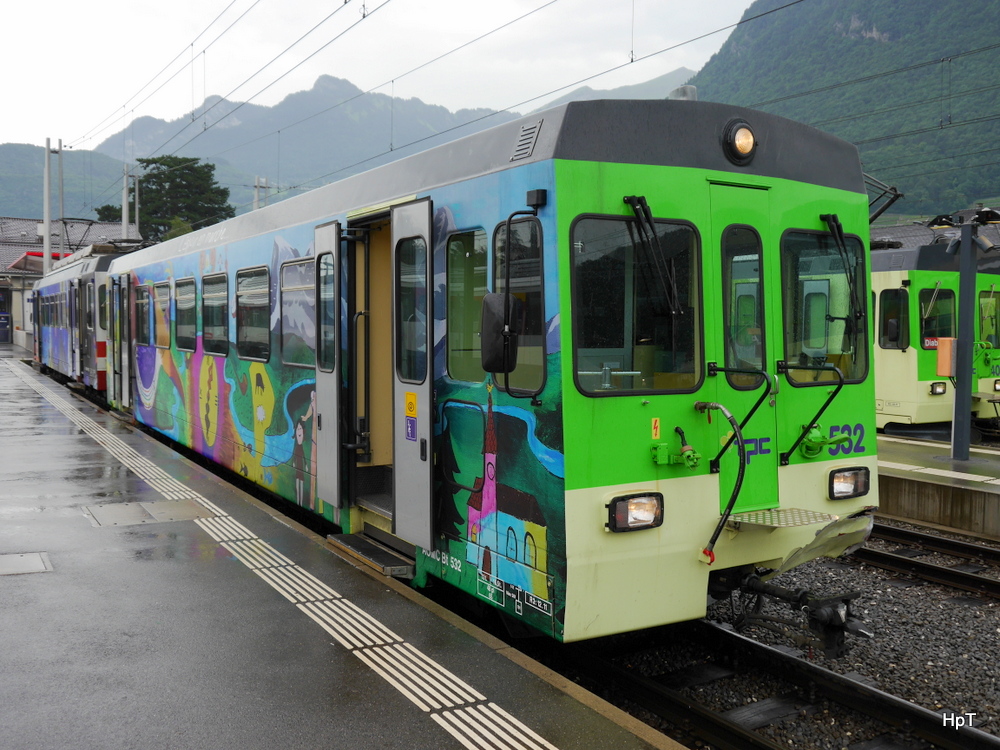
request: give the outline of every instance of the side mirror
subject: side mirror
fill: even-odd
[[[492,373],[509,373],[514,371],[517,365],[518,335],[523,330],[523,306],[519,299],[508,293],[488,293],[483,297],[481,325],[481,359],[483,370]],[[505,304],[508,309],[509,330],[505,332]]]

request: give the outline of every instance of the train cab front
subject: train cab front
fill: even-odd
[[[566,267],[570,290],[563,308],[563,404],[566,498],[566,641],[704,617],[710,596],[742,591],[754,601],[778,593],[794,606],[807,606],[808,628],[828,652],[841,651],[842,632],[864,632],[849,610],[856,592],[803,593],[793,586],[784,592],[782,574],[816,557],[841,555],[867,539],[878,494],[866,263],[867,209],[865,195],[804,182],[693,169],[674,169],[667,180],[642,166],[601,165],[603,183],[620,183],[621,193],[605,187],[605,205],[571,219]],[[579,185],[592,184],[597,175],[577,174]]]

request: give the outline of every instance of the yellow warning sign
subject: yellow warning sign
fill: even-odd
[[[652,418],[652,440],[660,440],[660,418]]]
[[[405,415],[409,417],[417,417],[417,394],[413,392],[405,392]]]

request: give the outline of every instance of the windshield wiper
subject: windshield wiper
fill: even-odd
[[[856,360],[857,354],[858,334],[864,318],[864,310],[858,293],[855,266],[850,261],[842,227],[837,214],[824,214],[819,217],[827,226],[833,238],[844,267],[849,289],[850,309],[849,316],[850,320],[844,319],[846,331],[850,337],[852,358]]]
[[[623,201],[631,207],[636,218],[641,245],[646,251],[653,262],[660,285],[670,313],[676,315],[680,313],[679,297],[676,286],[676,277],[673,259],[667,259],[663,252],[655,226],[652,213],[644,196],[625,196]]]

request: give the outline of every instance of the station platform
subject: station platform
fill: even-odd
[[[920,522],[977,535],[1000,541],[1000,452],[993,448],[971,447],[969,460],[956,460],[951,457],[950,443],[909,439],[878,435],[878,458],[880,513],[895,518]]]
[[[319,537],[22,363],[27,351],[0,345],[0,675],[0,746],[6,750],[231,748],[254,749],[340,748],[582,750],[683,747],[399,584],[341,558]]]

